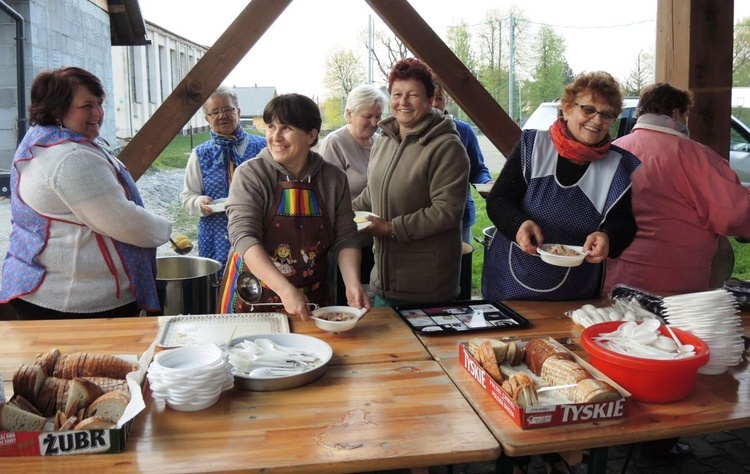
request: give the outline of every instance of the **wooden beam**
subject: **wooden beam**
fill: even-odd
[[[437,77],[454,100],[471,118],[503,155],[508,156],[520,138],[521,131],[517,124],[512,120],[476,78],[406,0],[365,0],[378,15],[413,53],[430,66]]]
[[[293,0],[252,0],[228,28],[191,70],[131,141],[120,153],[119,157],[129,169],[135,181],[141,176],[215,90]],[[176,12],[176,14],[186,14],[186,12]]]
[[[724,157],[728,159],[731,128],[731,104],[734,0],[658,0],[657,21],[656,79],[660,82],[668,82],[678,88],[689,90],[693,93],[694,103],[689,115],[689,126],[692,138],[710,147]]]

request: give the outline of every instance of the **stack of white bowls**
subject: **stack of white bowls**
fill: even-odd
[[[688,331],[701,339],[708,345],[710,356],[707,364],[697,370],[700,374],[715,375],[724,373],[731,367],[742,362],[742,355],[744,351],[743,332],[735,298],[725,290],[720,289],[710,291],[672,296],[663,298],[664,318],[673,327]]]
[[[195,411],[207,408],[215,404],[218,400],[222,391],[232,388],[234,379],[231,373],[227,357],[224,351],[213,343],[195,346],[186,346],[157,353],[149,367],[147,374],[153,398],[157,400],[164,400],[170,408],[180,411]]]

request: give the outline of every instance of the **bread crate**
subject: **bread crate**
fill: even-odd
[[[107,454],[122,453],[136,415],[145,409],[145,403],[142,391],[142,386],[148,366],[153,356],[155,343],[139,358],[135,356],[121,356],[129,361],[138,361],[139,369],[126,375],[126,379],[131,397],[124,413],[114,428],[106,429],[75,430],[61,431],[0,431],[0,457],[15,456],[44,456],[90,454]]]
[[[467,343],[461,343],[458,347],[460,363],[485,390],[490,397],[495,400],[522,429],[531,429],[590,422],[596,422],[620,419],[626,416],[630,403],[631,394],[578,356],[566,349],[554,339],[547,337],[538,337],[537,339],[545,339],[564,349],[578,363],[596,378],[607,382],[619,392],[620,397],[612,400],[588,403],[575,403],[561,395],[553,395],[549,392],[544,397],[540,397],[540,405],[525,407],[519,406],[509,394],[497,383],[471,354]],[[513,366],[513,369],[525,371],[539,385],[540,378],[533,374],[525,365]],[[526,340],[520,340],[520,344],[526,344]]]

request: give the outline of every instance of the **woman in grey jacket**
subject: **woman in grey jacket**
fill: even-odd
[[[389,75],[390,108],[393,115],[378,123],[383,133],[372,148],[366,189],[353,201],[354,210],[371,212],[380,217],[369,217],[372,223],[361,231],[374,235],[375,264],[371,276],[370,285],[376,295],[375,306],[386,306],[406,302],[430,302],[453,299],[458,295],[461,257],[461,226],[469,174],[469,161],[452,119],[432,108],[435,86],[432,72],[427,65],[414,58],[407,58],[396,63]]]

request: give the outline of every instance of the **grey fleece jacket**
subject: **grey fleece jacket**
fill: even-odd
[[[234,251],[242,255],[252,246],[263,242],[264,232],[263,223],[269,209],[273,204],[276,182],[288,180],[287,171],[273,159],[267,147],[256,156],[236,168],[232,181],[226,206],[226,210],[229,220],[228,228],[230,241]],[[334,165],[325,162],[319,154],[310,151],[308,155],[308,165],[305,178],[298,181],[307,181],[308,176],[315,178],[317,195],[323,200],[325,214],[334,231],[334,241],[330,251],[334,258],[342,248],[360,248],[360,241],[358,237],[346,174]]]
[[[398,133],[400,127],[393,116],[379,122],[382,133],[373,146],[368,172],[367,188],[353,201],[354,210],[369,211],[392,223],[396,239],[376,237],[374,247],[375,261],[370,284],[376,294],[391,300],[415,302],[430,302],[450,300],[458,295],[462,243],[461,226],[469,177],[469,160],[452,119],[433,109],[421,123],[401,140]]]

